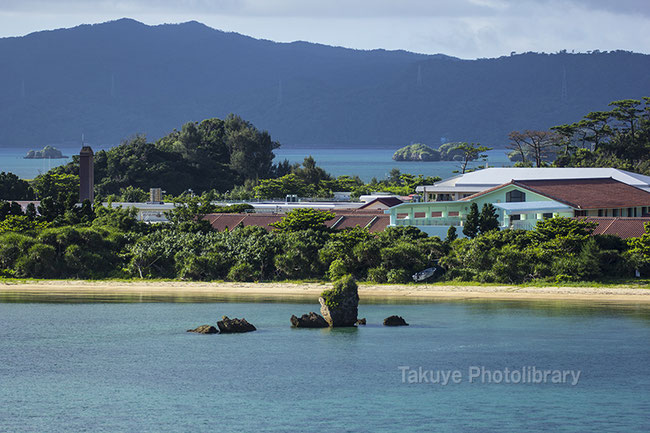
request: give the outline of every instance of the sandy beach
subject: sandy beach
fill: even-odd
[[[9,281],[0,283],[0,299],[34,299],[43,298],[115,300],[170,301],[250,300],[265,301],[316,301],[322,291],[330,287],[329,283],[301,283],[279,282],[249,283],[221,282],[140,281],[136,282],[112,281],[43,280],[37,281]],[[416,301],[492,299],[497,300],[544,300],[591,301],[599,303],[615,303],[650,304],[650,289],[630,286],[612,287],[572,287],[550,286],[543,287],[459,285],[371,285],[363,284],[358,288],[361,301],[383,302]]]

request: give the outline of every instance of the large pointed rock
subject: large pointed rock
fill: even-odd
[[[347,275],[334,282],[334,288],[324,291],[319,299],[321,306],[321,313],[326,322],[332,327],[348,327],[355,326],[357,320],[359,295],[358,294],[358,287],[355,281],[351,275]]]

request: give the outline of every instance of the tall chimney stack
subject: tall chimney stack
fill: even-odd
[[[92,202],[94,201],[94,152],[90,146],[83,146],[80,152],[80,167],[79,171],[80,181],[80,192],[79,197],[81,203],[86,199]]]

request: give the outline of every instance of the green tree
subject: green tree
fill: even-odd
[[[463,228],[463,233],[469,238],[473,238],[477,236],[479,232],[479,223],[480,225],[478,205],[476,203],[472,203],[470,207],[470,211],[467,215]]]
[[[446,244],[451,244],[452,242],[458,238],[456,226],[450,226],[447,232],[447,234],[445,240]]]
[[[645,233],[641,236],[637,238],[631,238],[628,240],[629,250],[628,254],[634,267],[641,272],[643,276],[650,276],[650,223],[645,223]]]
[[[34,197],[34,191],[27,181],[22,180],[15,174],[8,172],[0,172],[0,199],[5,200],[32,200]]]
[[[466,172],[469,162],[474,161],[480,158],[488,158],[484,153],[485,152],[492,149],[492,148],[486,146],[482,146],[477,143],[461,143],[455,148],[459,151],[462,152],[461,157],[461,174],[464,174]]]
[[[479,232],[482,234],[491,231],[499,229],[499,219],[495,207],[490,203],[485,203],[482,208],[481,212],[479,216]]]
[[[328,211],[322,211],[311,208],[295,208],[279,221],[270,225],[280,232],[293,232],[311,229],[320,231],[326,229],[325,222],[335,218],[335,213]]]
[[[546,162],[555,152],[557,145],[560,140],[558,135],[553,131],[526,130],[522,132],[512,131],[509,135],[510,143],[508,148],[513,149],[521,158],[524,165],[530,157],[537,168],[544,166]]]
[[[135,203],[140,202],[147,202],[150,198],[149,194],[141,188],[137,188],[129,185],[125,188],[120,188],[120,200],[123,202]]]

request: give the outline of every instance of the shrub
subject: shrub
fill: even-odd
[[[342,259],[335,259],[330,265],[328,272],[329,278],[332,280],[340,279],[342,277],[347,274],[347,267]]]
[[[348,274],[335,281],[332,289],[326,290],[321,293],[326,305],[330,308],[334,308],[340,305],[343,300],[354,295],[358,296],[357,292],[358,286],[354,278]]]
[[[244,262],[239,262],[232,267],[228,273],[228,279],[232,281],[249,282],[259,280],[260,276],[258,271],[256,271],[250,263]]]
[[[377,283],[387,283],[387,273],[386,269],[380,266],[380,267],[369,268],[367,276],[367,280]]]
[[[404,269],[390,269],[387,274],[387,282],[393,284],[407,283],[411,281],[411,277],[408,272]]]

